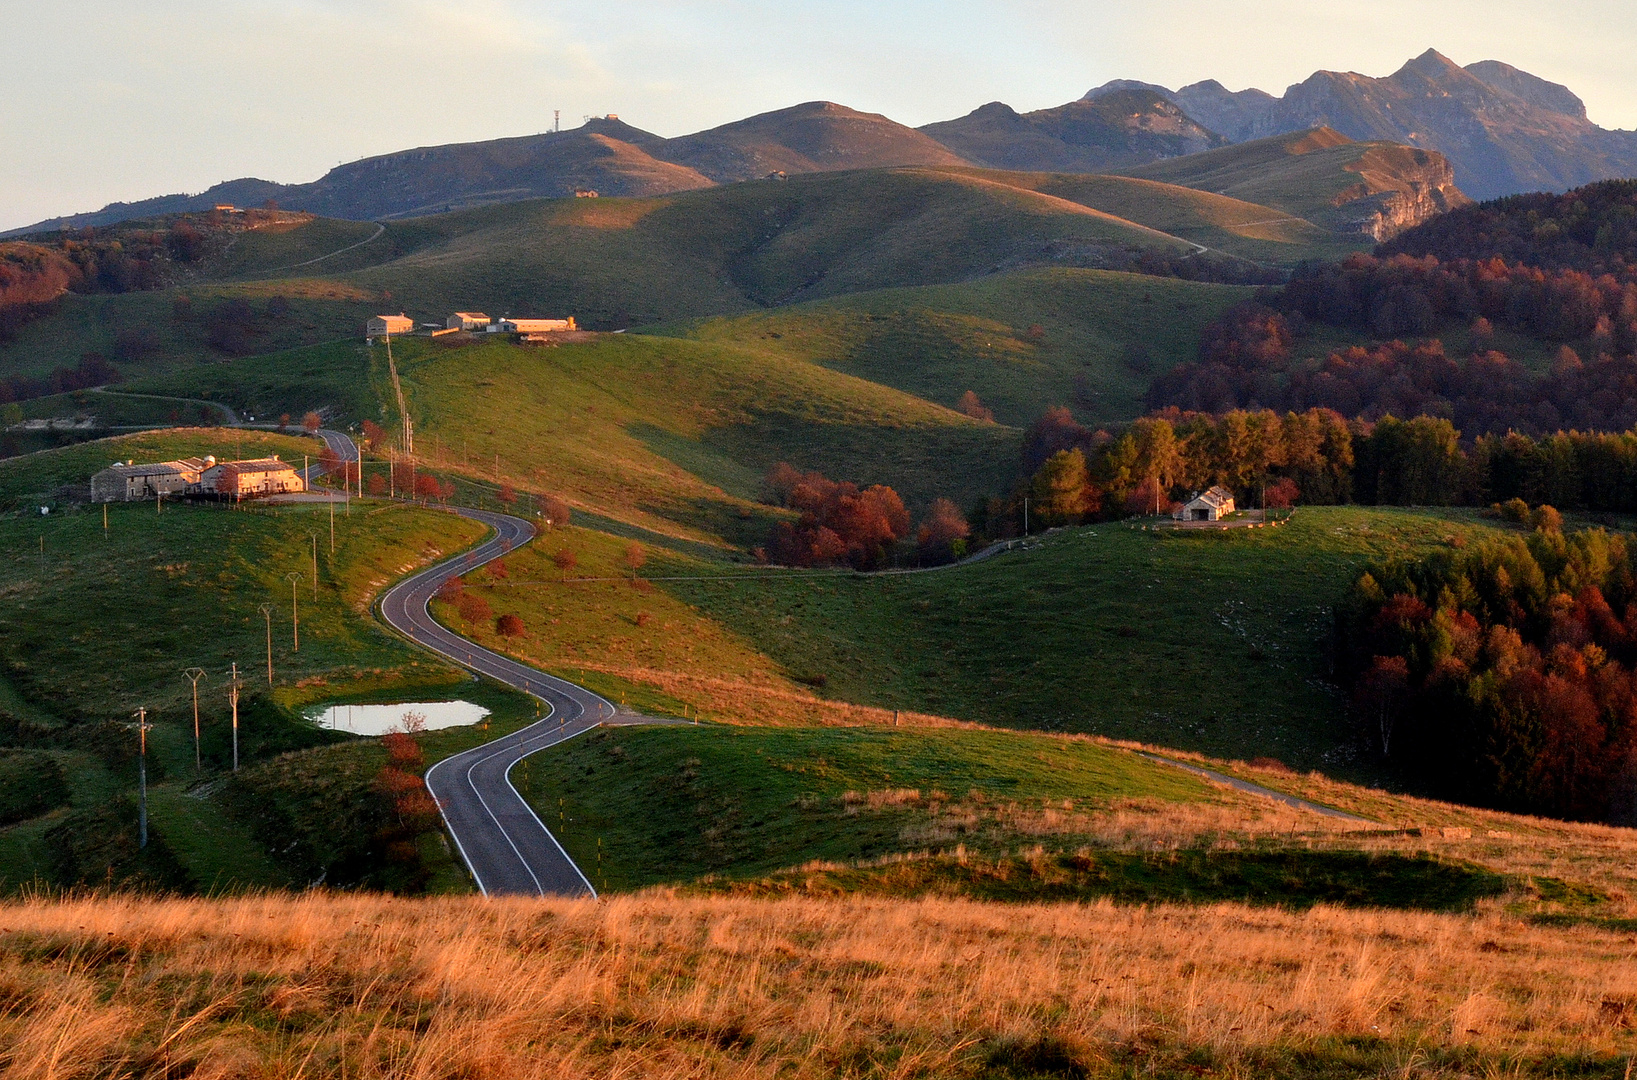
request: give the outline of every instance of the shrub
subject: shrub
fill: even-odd
[[[500,636],[510,638],[525,637],[526,629],[522,619],[516,614],[508,613],[500,616],[496,622],[496,631]]]

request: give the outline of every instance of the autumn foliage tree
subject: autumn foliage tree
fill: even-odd
[[[1511,809],[1588,820],[1637,821],[1637,566],[1626,538],[1595,529],[1570,534],[1540,530],[1372,568],[1355,586],[1337,622],[1337,666],[1351,693],[1367,745],[1446,795]]]
[[[566,584],[570,573],[578,566],[577,554],[571,549],[565,546],[560,548],[552,557],[552,561],[560,571],[562,582]]]
[[[526,629],[522,619],[516,614],[508,613],[500,616],[496,622],[496,633],[503,637],[514,638],[525,636]]]
[[[492,615],[492,610],[486,600],[476,593],[466,592],[461,597],[458,603],[458,607],[462,620],[470,626],[477,626],[488,622]]]
[[[816,472],[800,473],[782,462],[769,474],[767,485],[771,496],[783,505],[801,513],[798,522],[781,522],[775,525],[765,550],[772,561],[791,566],[827,566],[845,562],[857,569],[871,569],[887,563],[892,547],[909,532],[910,519],[900,497],[889,486],[877,485],[861,490],[854,483],[833,481]]]
[[[640,543],[633,541],[628,544],[623,555],[624,564],[630,570],[633,582],[635,581],[639,572],[647,559],[646,552]]]
[[[571,523],[571,509],[567,502],[558,496],[550,495],[542,495],[539,499],[539,514],[545,521],[548,527],[565,527]]]
[[[967,555],[967,544],[971,529],[965,517],[954,503],[946,498],[937,498],[930,506],[917,532],[917,547],[923,564],[935,565],[959,559]]]

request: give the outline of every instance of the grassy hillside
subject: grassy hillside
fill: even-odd
[[[825,365],[953,408],[966,390],[974,390],[1002,423],[1025,427],[1052,405],[1070,405],[1082,422],[1111,425],[1141,414],[1149,378],[1196,356],[1202,328],[1230,305],[1250,295],[1250,289],[1096,270],[1045,269],[1006,274],[954,285],[886,290],[680,325],[665,331],[712,342],[731,343]]]
[[[1360,209],[1351,204],[1378,194],[1411,193],[1422,196],[1431,176],[1423,151],[1390,142],[1355,142],[1330,129],[1322,128],[1243,143],[1181,158],[1150,163],[1126,170],[1132,176],[1209,191],[1276,208],[1307,219],[1326,229],[1345,229]],[[1451,188],[1447,196],[1458,203],[1466,199]],[[1355,242],[1364,244],[1369,239],[1360,235]]]
[[[175,672],[192,665],[216,672],[235,659],[243,670],[259,672],[265,660],[264,621],[257,606],[274,604],[275,660],[282,700],[312,700],[331,682],[372,684],[424,675],[446,682],[451,672],[424,659],[367,620],[370,596],[404,569],[481,536],[481,526],[449,515],[361,503],[336,518],[334,555],[330,553],[328,508],[310,505],[234,510],[215,506],[110,504],[104,533],[102,507],[60,503],[49,517],[16,515],[0,518],[0,533],[10,557],[0,562],[0,591],[9,615],[0,625],[0,657],[7,680],[23,697],[62,720],[119,718],[143,704],[174,721],[188,686]],[[312,446],[304,440],[251,433],[201,432],[184,435],[150,435],[91,444],[0,464],[0,490],[8,494],[50,490],[69,478],[82,482],[111,459],[210,451],[226,458],[240,452],[282,450],[287,459]],[[289,572],[300,572],[300,651],[292,649]],[[316,601],[310,578],[313,534],[319,534],[319,580]],[[108,663],[105,644],[118,640],[125,662]]]
[[[834,869],[814,866],[778,899],[651,892],[592,903],[528,899],[408,901],[362,893],[265,894],[222,901],[91,895],[7,903],[0,937],[21,990],[0,1031],[0,1053],[17,1074],[47,1075],[53,1061],[137,1077],[255,1071],[325,1075],[401,1072],[530,1077],[626,1072],[660,1076],[982,1078],[1237,1075],[1286,1078],[1514,1076],[1622,1077],[1632,1050],[1629,927],[1520,919],[1505,900],[1481,900],[1474,912],[1254,908],[1235,903],[1047,903],[1001,906],[952,897],[833,897],[818,887]],[[1017,858],[1013,878],[1050,871],[1046,858]],[[1162,865],[1186,865],[1190,854],[1176,851]]]
[[[766,530],[767,510],[755,506],[763,474],[779,459],[864,483],[889,483],[919,506],[942,494],[967,499],[1007,482],[1020,434],[1013,428],[977,422],[934,403],[806,361],[739,345],[634,335],[605,335],[552,347],[530,347],[495,341],[407,340],[394,346],[416,427],[417,454],[432,466],[531,491],[552,491],[580,507],[662,531],[759,544]],[[384,347],[345,343],[133,383],[130,389],[213,398],[269,412],[340,400],[342,419],[364,412],[364,395],[376,387],[377,401],[389,402]],[[373,416],[392,428],[397,414],[380,405]]]
[[[272,278],[265,281],[230,284],[204,283],[163,291],[64,296],[44,316],[24,324],[10,340],[0,341],[0,374],[44,375],[59,367],[74,367],[86,352],[95,352],[115,363],[129,380],[197,364],[236,363],[240,356],[270,352],[361,335],[364,321],[388,302],[378,293],[336,280],[309,278]],[[247,306],[232,317],[232,331],[223,337],[216,322],[226,318],[234,301]],[[233,343],[229,350],[212,341]]]
[[[1368,247],[1368,237],[1343,237],[1287,210],[1187,186],[1121,176],[1060,174],[980,173],[1002,183],[1088,206],[1215,250],[1246,259],[1276,265],[1292,265],[1307,259],[1335,257]]]
[[[467,627],[450,607],[438,611],[451,625],[655,715],[714,718],[742,724],[889,723],[896,708],[926,724],[941,716],[1033,730],[1093,733],[1244,759],[1268,757],[1345,776],[1378,777],[1373,761],[1357,755],[1342,703],[1325,679],[1330,610],[1362,566],[1383,557],[1412,554],[1492,530],[1471,512],[1311,507],[1280,528],[1220,534],[1161,535],[1114,524],[1058,531],[977,565],[927,573],[873,576],[735,570],[649,545],[640,583],[622,565],[626,542],[574,529],[508,557],[505,581],[481,571],[467,579],[496,614],[518,614],[527,630],[523,639],[497,640],[489,626]],[[549,557],[566,547],[580,563],[566,585]]]
[[[1091,732],[1229,756],[1278,758],[1298,767],[1355,772],[1368,766],[1354,759],[1340,701],[1323,681],[1329,610],[1361,565],[1381,557],[1415,552],[1488,529],[1469,514],[1382,509],[1311,507],[1283,528],[1222,534],[1156,534],[1114,524],[1062,531],[970,568],[899,577],[764,578],[753,581],[680,581],[667,587],[792,671],[824,683],[824,695],[865,705],[902,708],[1023,728]]]
[[[585,325],[601,328],[632,326],[883,287],[962,280],[1008,264],[1057,261],[1051,245],[1078,246],[1086,254],[1118,263],[1130,248],[1185,255],[1191,248],[1171,237],[1098,211],[959,172],[923,168],[808,175],[641,200],[562,200],[513,204],[395,224],[388,231],[406,256],[345,277],[364,290],[390,290],[401,305],[437,311],[465,308],[515,313],[576,313]]]

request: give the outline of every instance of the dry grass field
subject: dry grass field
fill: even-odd
[[[650,892],[599,903],[459,900],[409,901],[330,894],[217,901],[90,898],[13,903],[0,909],[0,1066],[9,1078],[174,1077],[578,1077],[1629,1076],[1637,970],[1630,937],[1598,930],[1534,927],[1493,909],[1462,916],[1313,908],[1303,913],[1235,906],[988,905],[956,900],[759,900]]]

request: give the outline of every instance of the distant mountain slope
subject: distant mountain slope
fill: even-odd
[[[928,125],[920,129],[972,162],[992,168],[1039,172],[1100,172],[1158,159],[1190,154],[1222,145],[1225,140],[1188,118],[1178,107],[1142,84],[1126,85],[1089,100],[1076,101],[1059,107],[1021,114],[1000,102],[991,103],[962,118]]]
[[[761,178],[780,171],[790,174],[900,166],[945,166],[966,164],[961,157],[930,137],[878,114],[864,113],[822,100],[764,114],[688,136],[665,141],[652,151],[665,160],[688,166],[720,183]]]
[[[1452,168],[1441,154],[1391,143],[1356,142],[1328,127],[1275,137],[1130,169],[1132,175],[1212,192],[1278,208],[1333,231],[1360,234],[1382,241],[1448,210],[1470,204],[1471,200],[1454,185]]]
[[[1637,174],[1637,132],[1609,131],[1591,124],[1579,99],[1567,89],[1497,61],[1483,61],[1463,68],[1431,49],[1385,79],[1352,73],[1321,71],[1277,97],[1255,89],[1232,93],[1215,81],[1197,83],[1175,92],[1155,89],[1200,124],[1237,143],[1326,125],[1354,139],[1399,143],[1443,153],[1454,166],[1456,183],[1475,198],[1488,198],[1530,190],[1561,190],[1602,179]],[[1120,82],[1108,86],[1119,91],[1130,84]]]
[[[1092,208],[963,170],[910,168],[813,174],[750,182],[650,199],[535,201],[391,223],[382,241],[358,251],[400,255],[340,278],[366,291],[389,291],[399,305],[436,312],[468,306],[492,312],[573,312],[587,326],[611,329],[742,310],[883,287],[955,282],[1036,264],[1128,268],[1145,252],[1177,259],[1195,250],[1181,239]]]
[[[284,208],[360,220],[408,217],[538,197],[565,197],[586,189],[604,196],[642,197],[691,190],[783,172],[790,174],[879,167],[964,165],[967,161],[926,135],[882,117],[827,102],[811,102],[680,138],[666,139],[609,117],[592,119],[579,129],[530,136],[411,149],[341,165],[311,184],[286,185],[251,179],[228,182],[195,196],[176,195],[109,206],[100,211],[50,220],[5,235],[102,225],[171,213],[207,211],[219,203],[258,206],[272,199]]]

